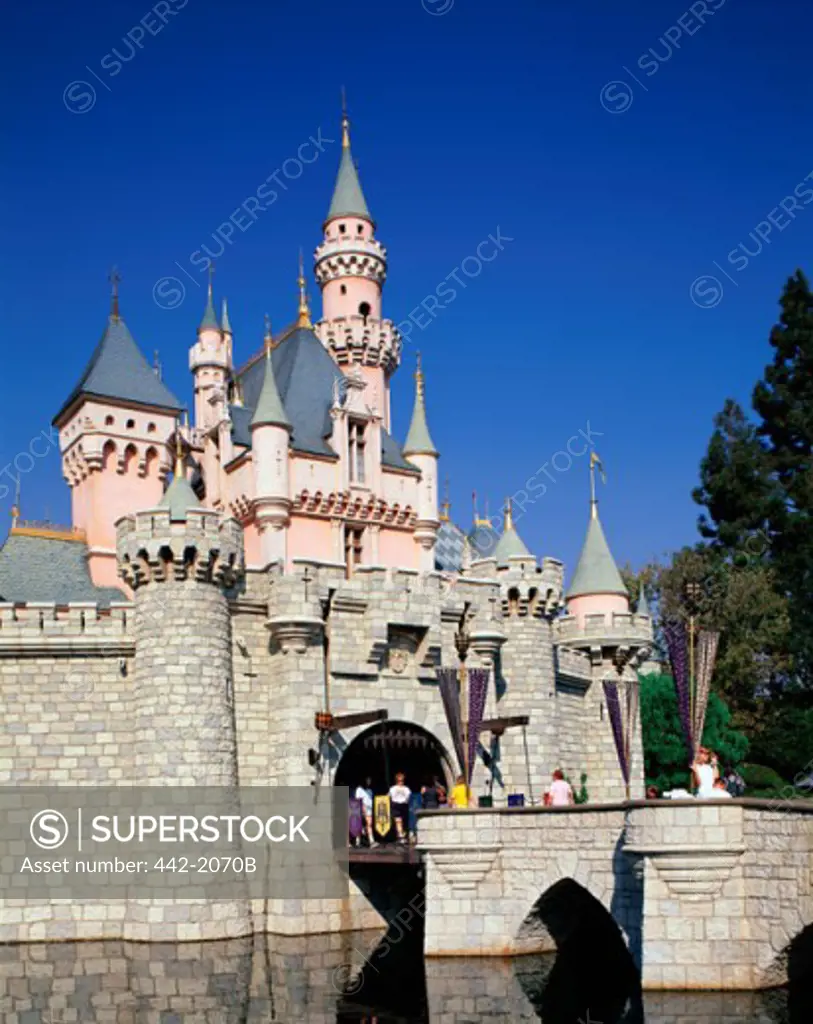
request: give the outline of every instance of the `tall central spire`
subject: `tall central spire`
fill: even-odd
[[[339,169],[327,220],[342,216],[354,216],[364,218],[372,223],[372,218],[364,197],[351,151],[350,140],[350,123],[343,90],[342,109],[342,151]]]

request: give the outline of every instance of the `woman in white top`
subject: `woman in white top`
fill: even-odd
[[[698,753],[697,759],[691,767],[694,784],[696,788],[696,797],[700,799],[708,799],[712,797],[715,782],[719,775],[719,770],[716,756],[708,748],[700,747]]]

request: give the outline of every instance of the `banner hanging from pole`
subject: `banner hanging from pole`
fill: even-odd
[[[460,688],[457,669],[447,668],[437,669],[438,683],[447,723],[451,735],[455,754],[462,775],[465,771],[465,760],[460,705]]]
[[[720,634],[712,631],[701,630],[698,638],[697,655],[697,672],[693,727],[693,754],[695,759],[702,739],[713,671],[716,657]]]
[[[679,621],[664,621],[662,628],[670,660],[677,699],[679,716],[689,757],[693,761],[695,747],[690,708],[690,685],[688,664],[687,637],[685,625]]]
[[[487,696],[488,684],[490,672],[486,669],[471,669],[468,674],[469,684],[469,708],[467,728],[468,736],[468,777],[466,781],[470,783],[472,778],[479,738],[480,727],[483,720]]]
[[[624,723],[622,719],[621,703],[619,699],[618,685],[614,680],[606,679],[602,682],[612,730],[613,737],[624,782],[628,785],[630,780],[630,766],[626,748]]]

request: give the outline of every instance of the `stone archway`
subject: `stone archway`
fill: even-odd
[[[413,792],[417,791],[435,776],[446,785],[450,783],[453,771],[448,753],[436,736],[427,729],[413,722],[402,720],[389,720],[375,724],[355,736],[342,753],[334,774],[334,786],[348,786],[351,792],[368,777],[372,780],[375,795],[386,793],[393,782],[395,773],[401,770],[406,776],[406,784]]]

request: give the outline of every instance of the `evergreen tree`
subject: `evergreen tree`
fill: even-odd
[[[781,315],[770,336],[774,357],[754,391],[753,404],[760,421],[759,434],[765,441],[772,471],[781,489],[781,500],[772,502],[769,515],[773,555],[780,578],[789,595],[793,646],[796,657],[797,681],[813,689],[813,294],[803,273],[798,271],[787,283],[781,299]]]

